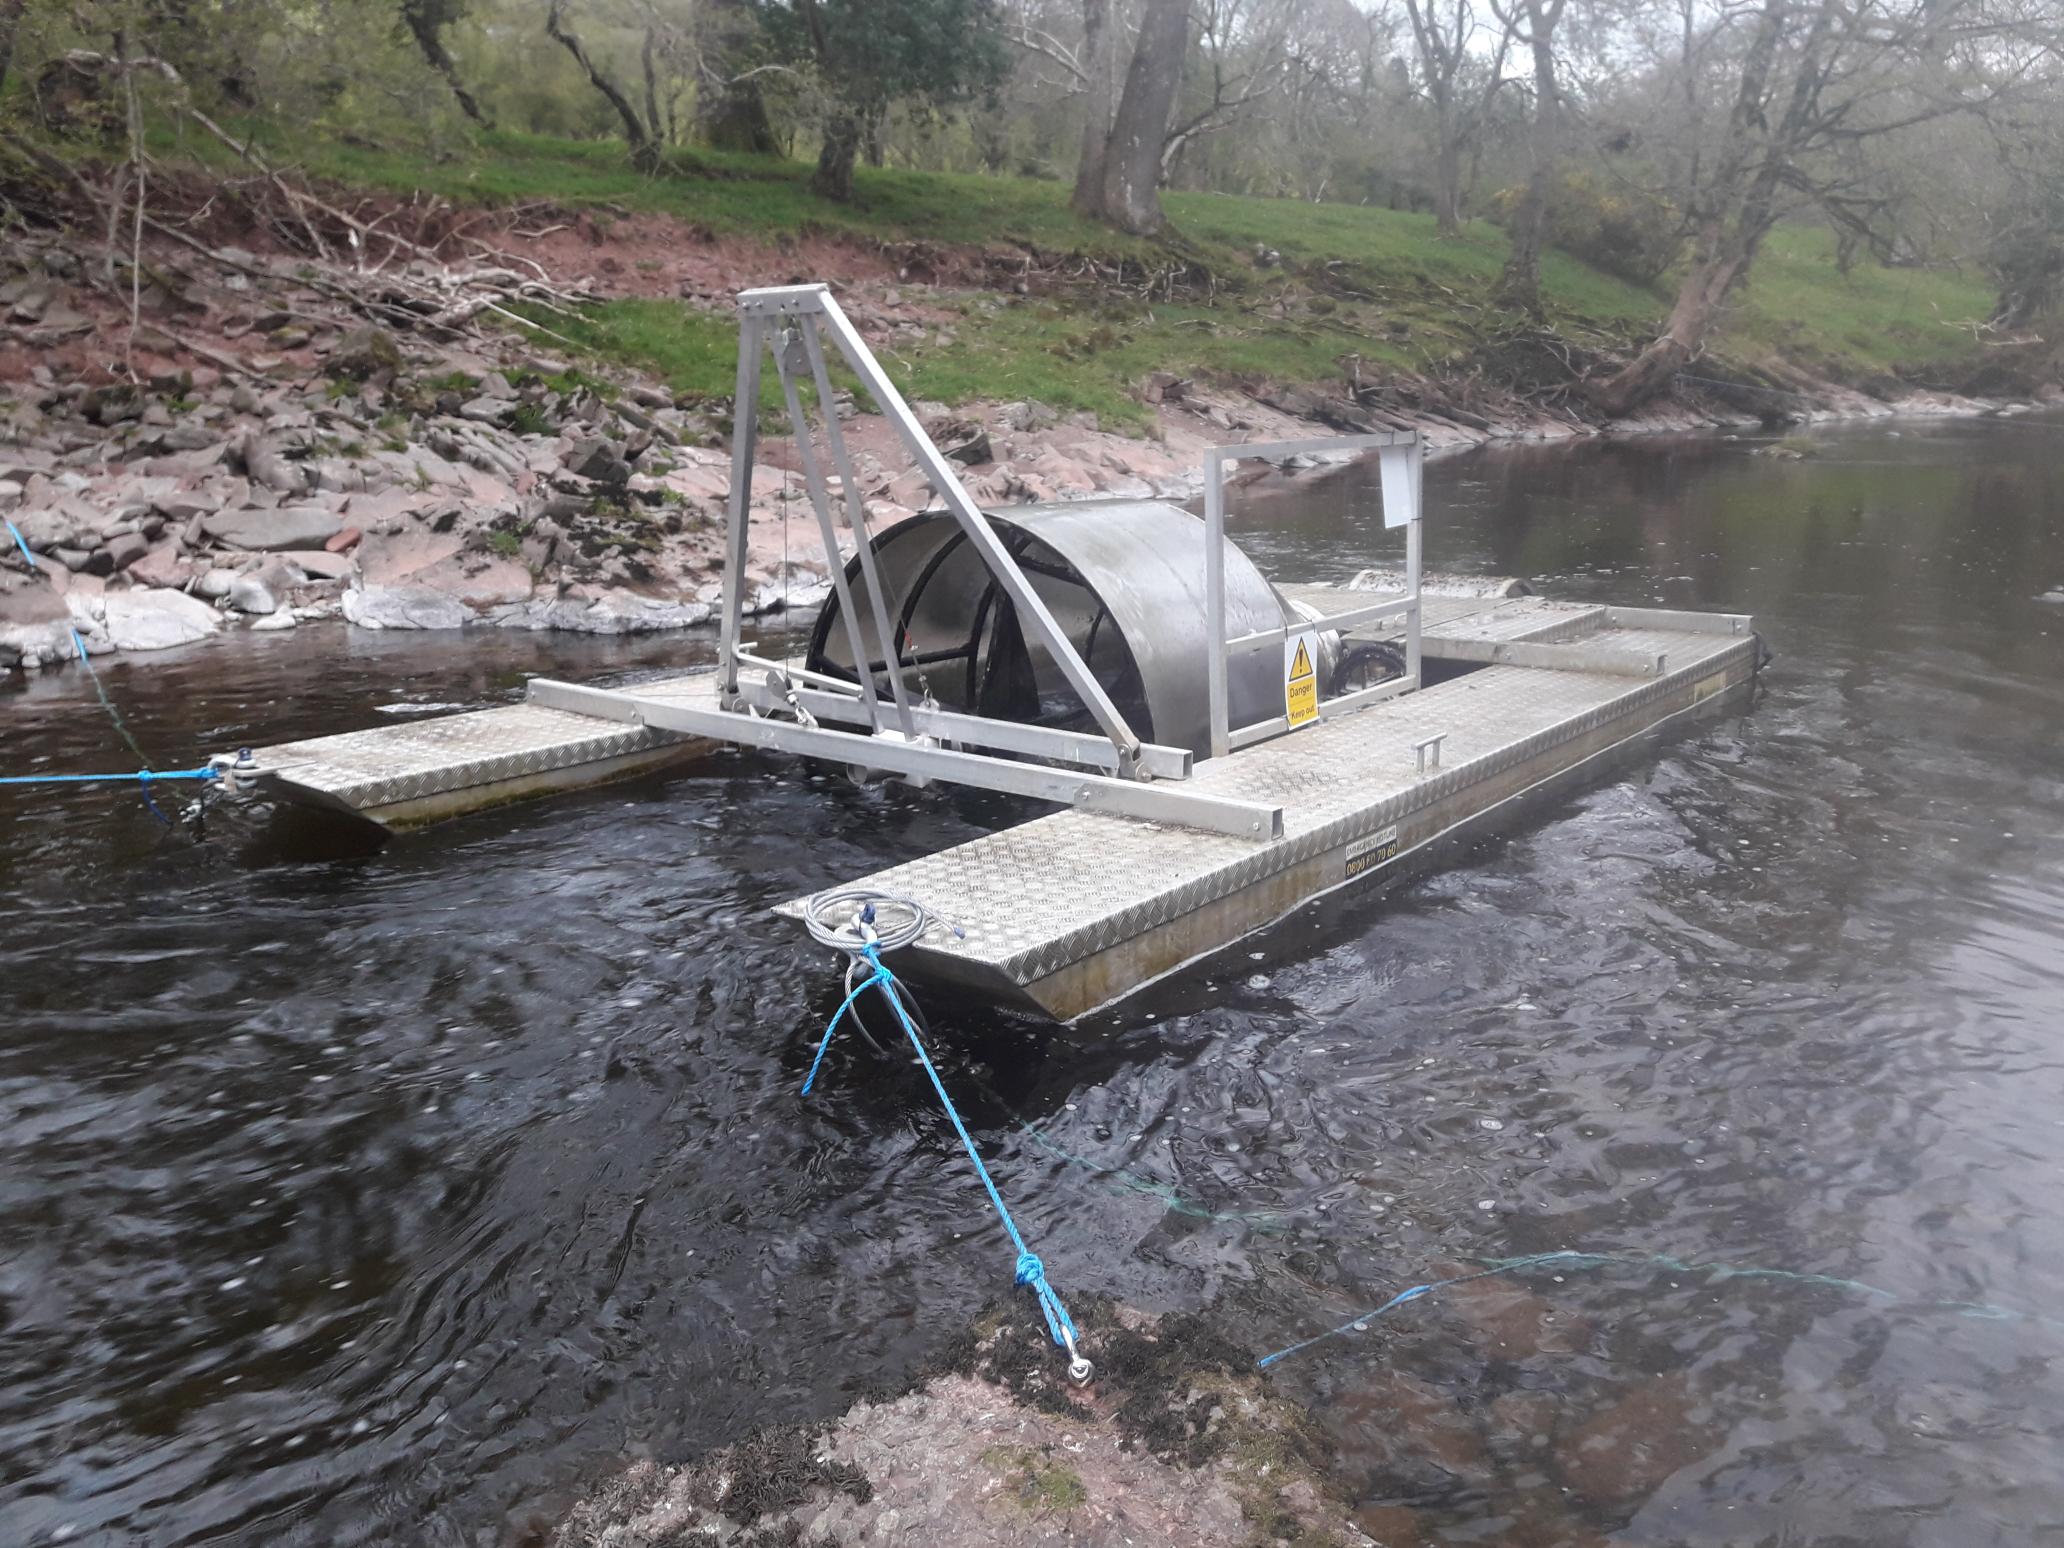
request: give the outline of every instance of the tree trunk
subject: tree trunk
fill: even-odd
[[[1451,114],[1444,110],[1438,115],[1435,169],[1435,210],[1438,236],[1454,237],[1459,234],[1460,222],[1461,148]]]
[[[1499,299],[1506,305],[1536,318],[1542,311],[1540,267],[1560,155],[1560,105],[1553,53],[1553,32],[1563,0],[1544,6],[1540,0],[1526,0],[1534,76],[1535,110],[1532,140],[1533,163],[1511,227],[1511,249],[1498,286]]]
[[[582,68],[595,88],[615,109],[623,125],[633,167],[641,172],[650,173],[657,170],[661,162],[660,148],[648,132],[631,100],[592,60],[578,36],[564,25],[563,12],[565,0],[553,0],[547,12],[546,29],[549,36],[566,48]]]
[[[492,128],[492,122],[463,81],[456,63],[443,43],[440,24],[431,7],[418,0],[404,0],[402,8],[403,19],[427,63],[443,78],[461,109],[470,120],[484,128]]]
[[[699,139],[712,148],[763,155],[779,154],[781,147],[756,79],[705,82],[698,90],[695,115]]]
[[[1100,213],[1105,163],[1115,105],[1114,50],[1109,22],[1109,0],[1083,0],[1085,37],[1081,58],[1087,78],[1084,123],[1075,184],[1070,203],[1077,212],[1094,218]]]
[[[853,112],[841,110],[827,122],[818,164],[809,186],[813,193],[840,203],[851,202],[854,196],[854,166],[862,135],[862,126]]]
[[[1133,234],[1156,233],[1166,223],[1158,198],[1162,148],[1184,64],[1191,0],[1149,0],[1105,153],[1104,174],[1096,216]]]
[[[1587,392],[1592,405],[1611,417],[1623,416],[1668,388],[1680,370],[1698,356],[1709,331],[1730,291],[1747,267],[1755,244],[1734,233],[1710,230],[1702,236],[1695,259],[1681,283],[1666,329],[1623,369]]]
[[[641,66],[645,103],[645,118],[649,135],[655,142],[663,138],[663,124],[659,104],[656,61],[657,44],[656,27],[648,26],[644,32],[641,54]]]
[[[26,0],[0,0],[0,87],[4,87],[11,63],[20,22],[25,12]]]
[[[751,0],[700,0],[695,23],[700,61],[695,106],[696,133],[703,143],[718,149],[765,155],[779,154],[780,149],[757,77],[750,74],[758,28]]]

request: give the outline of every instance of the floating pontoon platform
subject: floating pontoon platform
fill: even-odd
[[[907,967],[1069,1021],[1269,924],[1310,899],[1405,863],[1434,841],[1492,823],[1520,797],[1579,782],[1601,756],[1700,709],[1722,706],[1753,682],[1760,648],[1750,617],[1569,603],[1538,596],[1481,599],[1427,596],[1422,648],[1427,658],[1476,669],[1196,767],[1186,785],[1207,794],[1282,809],[1282,837],[1258,840],[1071,809],[860,878],[860,884],[917,899],[940,921],[906,956]],[[276,798],[355,815],[397,830],[547,792],[601,783],[713,751],[715,740],[670,728],[717,711],[717,673],[708,671],[655,679],[605,693],[547,681],[533,683],[527,703],[350,732],[262,749],[256,757]],[[1291,597],[1324,606],[1383,595],[1290,585]],[[1350,637],[1392,637],[1395,632],[1371,627]]]
[[[781,906],[850,953],[872,942],[877,902],[932,921],[897,953],[898,970],[946,979],[1065,1021],[1077,1018],[1277,920],[1320,895],[1382,872],[1586,774],[1614,750],[1749,687],[1762,651],[1748,616],[1623,608],[1519,595],[1502,583],[1428,588],[1421,564],[1421,447],[1408,433],[1232,446],[1207,453],[1203,519],[1157,500],[1106,500],[980,510],[823,286],[793,286],[742,294],[738,404],[758,402],[763,355],[772,354],[833,590],[801,660],[770,659],[744,638],[741,614],[757,417],[736,422],[720,636],[714,670],[609,688],[534,680],[523,704],[264,748],[261,775],[278,797],[404,827],[538,793],[589,785],[728,745],[821,759],[856,772],[1008,792],[1067,808],[1008,829]],[[1272,583],[1225,534],[1226,462],[1316,454],[1375,457],[1385,529],[1403,534],[1403,568],[1344,588]],[[889,419],[943,505],[872,533],[832,401],[827,340]],[[840,559],[841,506],[854,557]],[[814,388],[816,428],[801,401]]]

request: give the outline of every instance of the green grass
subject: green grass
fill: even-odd
[[[1888,268],[1861,262],[1845,277],[1836,269],[1833,237],[1825,230],[1781,229],[1770,236],[1751,271],[1725,335],[1728,343],[1776,353],[1850,377],[1887,373],[1902,365],[1952,364],[1977,357],[1979,349],[1967,324],[1990,316],[1994,295],[1981,276],[1938,269]]]
[[[429,162],[409,151],[287,140],[259,132],[272,157],[323,179],[397,193],[428,192],[463,202],[604,206],[674,217],[712,231],[770,239],[801,232],[1083,255],[1106,265],[1164,267],[1179,257],[1210,270],[1217,288],[1210,304],[1156,305],[1092,285],[1067,300],[970,295],[948,342],[884,350],[908,396],[953,402],[1028,397],[1133,427],[1150,419],[1134,390],[1155,369],[1219,379],[1336,382],[1349,355],[1371,366],[1434,370],[1471,352],[1504,321],[1487,304],[1507,249],[1503,232],[1481,220],[1450,241],[1438,237],[1431,216],[1389,210],[1204,194],[1170,194],[1165,201],[1176,235],[1166,246],[1127,237],[1075,216],[1059,182],[861,168],[856,203],[843,207],[810,194],[806,163],[681,151],[657,177],[633,172],[619,144],[487,133],[465,157]],[[1914,365],[1949,370],[1978,352],[1962,321],[1985,316],[1991,295],[1979,276],[1861,264],[1841,276],[1826,231],[1789,228],[1772,235],[1712,347],[1721,359],[1747,363],[1778,354],[1818,372],[1855,380]],[[732,321],[671,301],[617,300],[574,322],[540,313],[538,320],[599,358],[649,368],[684,393],[722,397],[731,393],[736,341]],[[1544,258],[1544,286],[1553,320],[1570,336],[1592,343],[1638,343],[1667,312],[1667,289],[1637,287],[1554,251]],[[234,159],[223,146],[181,139],[177,149],[218,167]],[[1258,247],[1281,255],[1281,263],[1257,264]]]

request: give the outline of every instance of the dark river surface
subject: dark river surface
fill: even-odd
[[[1424,880],[1328,902],[1069,1033],[1036,1032],[930,995],[943,1070],[1056,1286],[1160,1309],[1205,1307],[1258,1354],[1340,1324],[1406,1286],[1495,1258],[1567,1248],[1616,1257],[1457,1287],[1280,1362],[1268,1378],[1316,1411],[1377,1536],[1494,1544],[2023,1544],[2064,1532],[2064,613],[2034,599],[2064,581],[2064,428],[2029,419],[1829,429],[1804,463],[1751,457],[1751,442],[1653,441],[1471,454],[1430,470],[1428,557],[1442,568],[1528,575],[1566,596],[1754,611],[1777,657],[1758,696]],[[494,1545],[523,1539],[579,1489],[640,1453],[675,1458],[765,1421],[823,1416],[916,1365],[1010,1281],[1011,1255],[917,1072],[843,1039],[811,1100],[796,1091],[838,973],[765,911],[776,901],[978,833],[1015,810],[993,798],[814,783],[800,767],[727,756],[656,779],[476,816],[358,855],[235,811],[198,847],[161,829],[126,790],[0,797],[0,1542]],[[594,677],[707,657],[707,640],[601,644],[498,633],[386,638],[320,628],[106,666],[106,687],[161,767],[212,750],[382,722],[388,705],[505,703],[531,672]],[[1376,539],[1366,501],[1346,478],[1287,498],[1242,497],[1241,539],[1284,579],[1349,574]],[[5,773],[132,767],[80,672],[0,689]]]

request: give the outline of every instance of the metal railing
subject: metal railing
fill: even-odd
[[[1421,493],[1423,481],[1423,448],[1415,432],[1389,432],[1343,437],[1220,446],[1208,450],[1205,463],[1206,601],[1212,650],[1207,661],[1210,753],[1214,758],[1360,706],[1418,689],[1421,677]],[[1377,452],[1385,529],[1405,529],[1405,594],[1302,622],[1227,638],[1225,580],[1225,464],[1242,460],[1370,450]],[[1275,646],[1291,657],[1293,638],[1352,628],[1402,615],[1406,618],[1406,659],[1404,676],[1352,692],[1316,699],[1308,716],[1295,718],[1288,700],[1287,669],[1285,713],[1238,727],[1231,726],[1229,684],[1234,656]]]

